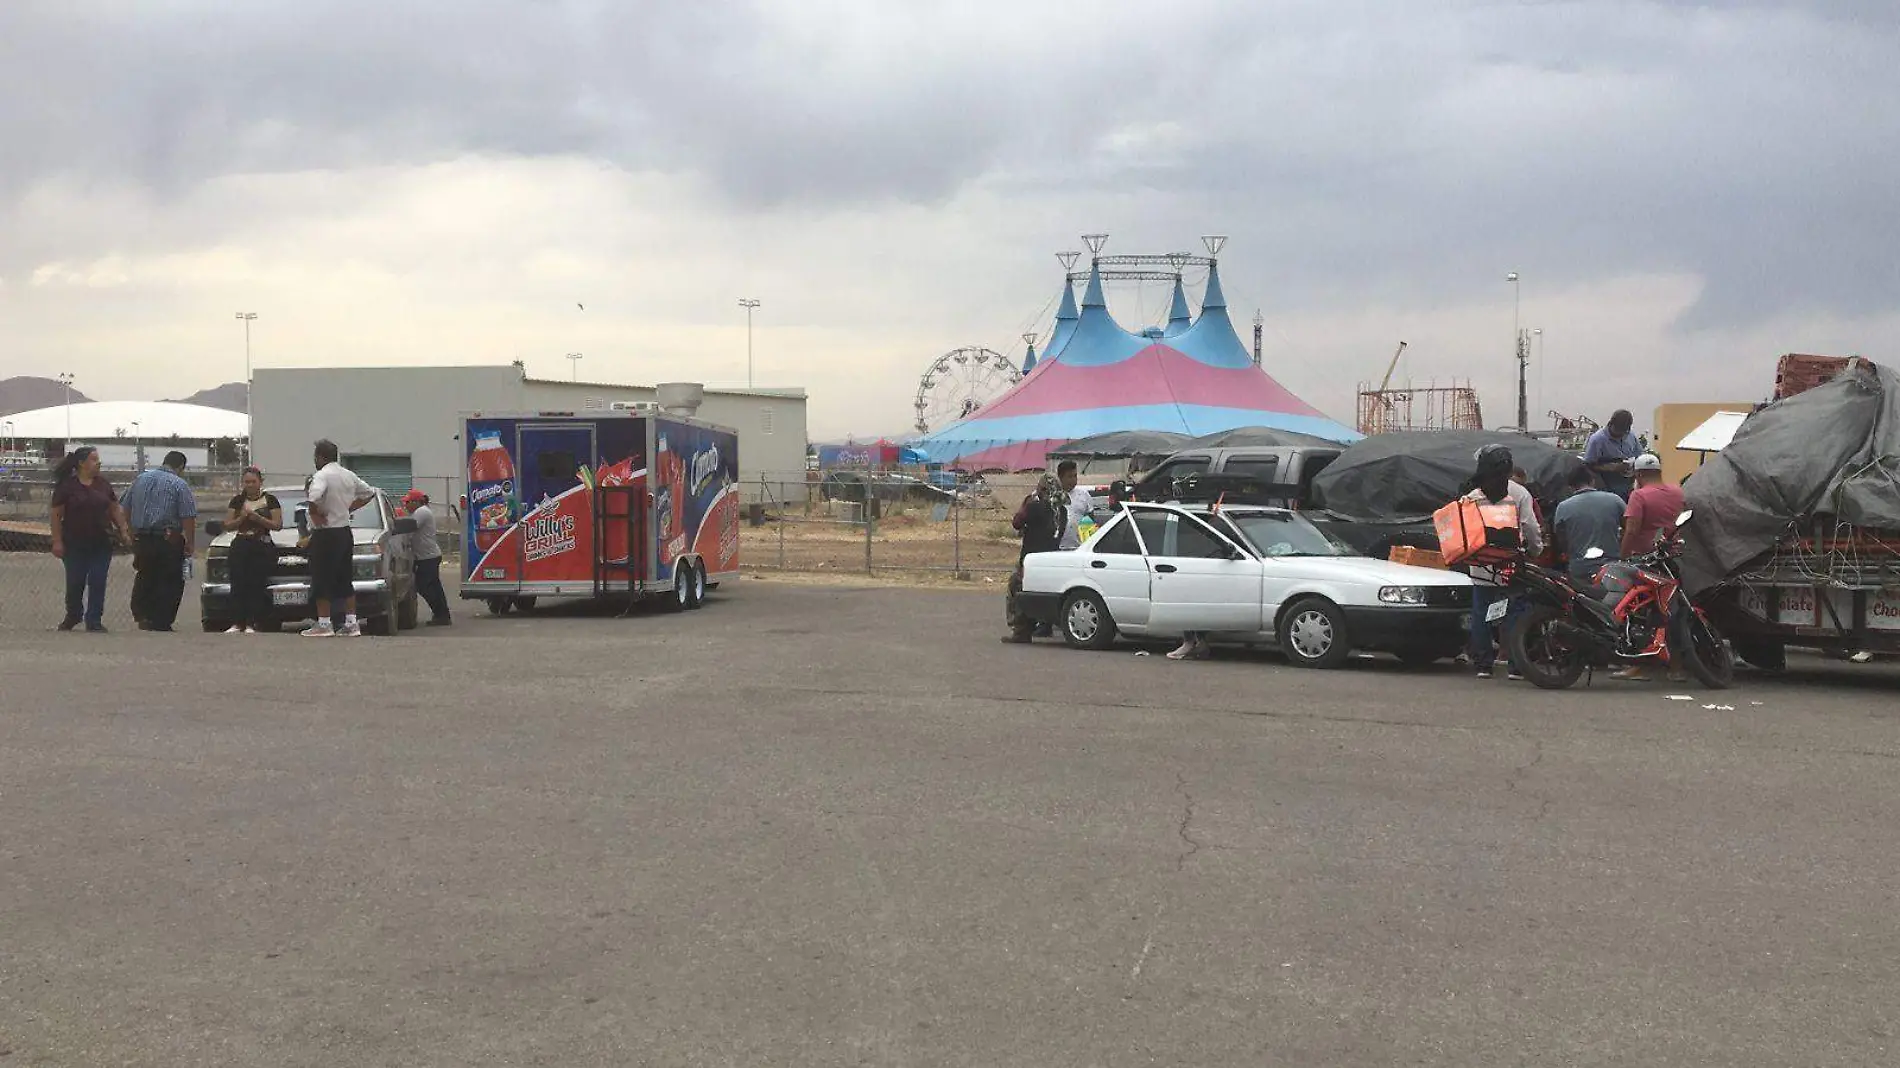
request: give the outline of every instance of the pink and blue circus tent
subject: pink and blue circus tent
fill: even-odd
[[[1345,443],[1361,437],[1294,395],[1255,363],[1229,318],[1216,264],[1211,263],[1200,315],[1193,318],[1178,276],[1167,326],[1134,334],[1119,325],[1107,309],[1099,264],[1092,266],[1080,311],[1066,280],[1063,301],[1048,345],[1029,373],[1009,391],[960,422],[923,436],[910,443],[947,467],[969,471],[1017,471],[1043,468],[1047,453],[1079,438],[1120,430],[1166,431],[1198,437],[1238,427],[1272,427]]]

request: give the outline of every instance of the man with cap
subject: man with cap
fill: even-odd
[[[1635,458],[1632,465],[1637,485],[1628,498],[1623,525],[1621,555],[1624,560],[1653,551],[1660,538],[1674,534],[1676,520],[1684,508],[1684,493],[1680,486],[1668,483],[1663,477],[1661,460],[1653,454],[1645,453]]]
[[[437,524],[426,493],[413,487],[404,497],[403,502],[408,515],[416,520],[416,529],[411,538],[414,571],[418,595],[429,605],[432,614],[426,626],[443,627],[451,625],[450,607],[440,577],[442,553],[437,536]]]
[[[1633,416],[1628,410],[1617,410],[1611,417],[1607,425],[1592,434],[1587,443],[1584,461],[1599,478],[1605,489],[1627,500],[1632,493],[1631,462],[1640,452],[1640,441],[1633,431]]]
[[[195,550],[197,508],[194,493],[181,474],[188,463],[184,453],[173,450],[166,455],[161,466],[141,473],[124,495],[123,506],[134,535],[134,565],[136,573],[132,595],[132,612],[141,630],[172,632],[185,588],[184,566]]]

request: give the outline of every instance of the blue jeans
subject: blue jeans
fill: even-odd
[[[105,590],[112,553],[111,545],[83,546],[67,544],[63,559],[66,576],[66,615],[69,620],[83,620],[88,626],[101,624],[103,619]]]
[[[1474,585],[1472,611],[1470,619],[1470,656],[1475,668],[1490,670],[1497,660],[1497,637],[1516,622],[1526,608],[1524,597],[1510,597],[1510,591],[1502,587],[1482,585]],[[1491,605],[1506,598],[1510,599],[1510,607],[1501,623],[1493,625],[1486,618]],[[1494,635],[1493,626],[1498,629]]]

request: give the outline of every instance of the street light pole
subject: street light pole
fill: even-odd
[[[242,458],[245,466],[250,466],[252,453],[252,439],[254,435],[254,422],[252,400],[252,379],[251,324],[258,316],[253,312],[237,312],[236,319],[244,323],[245,343],[245,379],[247,428]]]
[[[753,311],[760,306],[761,302],[756,299],[742,298],[737,302],[747,311],[747,344],[748,388],[753,388]]]
[[[72,387],[75,376],[70,372],[62,372],[57,376],[59,381],[64,385],[65,395],[66,423],[66,452],[71,453],[72,421]]]
[[[570,361],[571,369],[571,381],[578,382],[578,361],[584,358],[583,353],[574,352],[566,354],[566,358]]]
[[[1519,430],[1528,433],[1528,399],[1526,385],[1526,367],[1528,360],[1528,345],[1521,326],[1521,286],[1518,272],[1509,272],[1505,280],[1513,285],[1514,313],[1514,354],[1518,364],[1518,414],[1517,425]]]
[[[136,470],[142,473],[145,468],[140,428],[141,422],[133,419],[130,423],[134,431],[135,449],[135,464]]]

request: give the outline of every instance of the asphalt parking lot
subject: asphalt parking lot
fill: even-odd
[[[972,594],[746,581],[694,615],[464,618],[455,630],[351,641],[205,635],[0,633],[0,1060],[15,1065],[1388,1065],[1874,1065],[1900,1062],[1899,721],[1896,670],[1799,660],[1790,676],[1723,692],[1598,684],[1562,694],[1367,661],[1330,674],[1294,670],[1266,654],[1179,665],[1155,656],[999,646],[1000,599]]]

